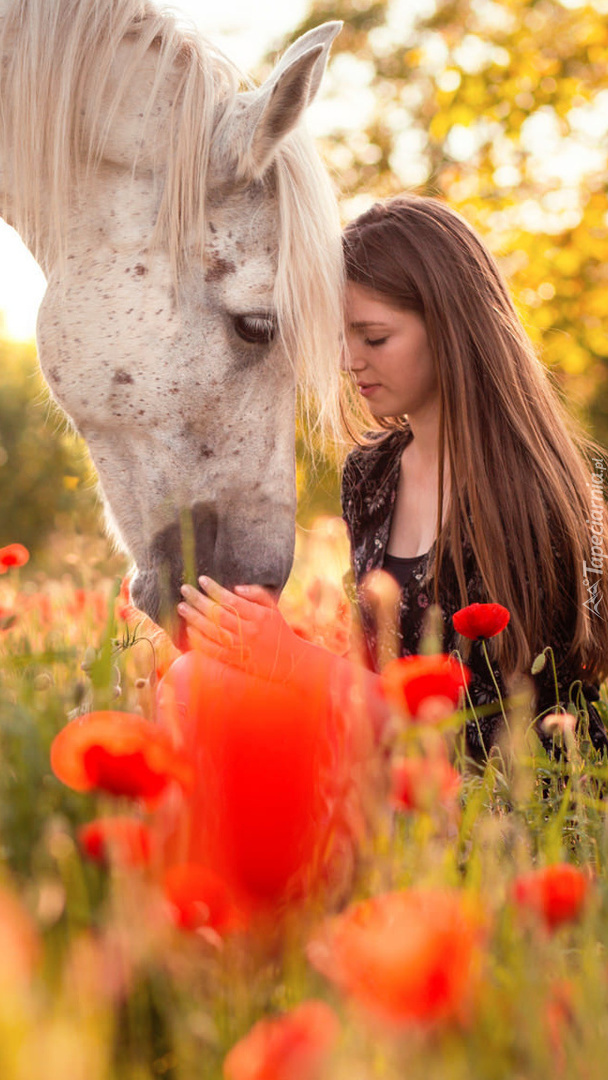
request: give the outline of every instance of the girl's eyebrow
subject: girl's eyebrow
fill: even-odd
[[[377,327],[388,328],[388,324],[382,322],[372,321],[359,321],[350,323],[351,329],[362,329],[372,327]]]

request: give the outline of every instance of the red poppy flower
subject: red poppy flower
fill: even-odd
[[[341,874],[347,872],[347,851],[357,842],[356,825],[366,820],[352,811],[372,782],[373,735],[367,713],[354,713],[351,666],[320,649],[307,649],[297,679],[272,682],[214,660],[195,650],[182,655],[171,667],[158,687],[159,717],[180,731],[196,771],[196,781],[175,825],[175,861],[186,861],[211,868],[237,895],[244,895],[261,918],[284,904],[305,901],[327,887],[339,889]],[[178,831],[187,837],[186,848],[178,846]]]
[[[51,747],[51,766],[56,776],[68,786],[78,791],[103,790],[112,794],[155,801],[173,780],[186,789],[192,783],[192,770],[183,753],[177,749],[167,730],[135,714],[110,711],[100,711],[84,715],[70,722],[55,738]]]
[[[170,904],[176,924],[185,930],[196,930],[205,927],[215,930],[220,935],[228,932],[245,928],[247,921],[243,910],[236,905],[226,884],[220,877],[207,868],[196,864],[181,864],[171,867],[166,873],[164,879],[164,893]]]
[[[14,543],[7,546],[0,548],[0,575],[15,567],[20,567],[29,561],[29,552],[26,547],[19,543]]]
[[[338,1039],[340,1028],[338,1018],[331,1008],[322,1001],[311,1000],[302,1003],[290,1012],[276,1018],[260,1020],[231,1050],[224,1061],[223,1073],[225,1080],[314,1080],[322,1074],[329,1055]]]
[[[441,654],[434,656],[410,656],[390,661],[382,671],[381,680],[386,698],[414,719],[436,719],[447,716],[458,704],[462,690],[468,685],[471,677],[470,671],[453,658],[445,654]],[[425,702],[428,706],[429,699],[443,699],[435,703],[439,706],[432,717],[429,709],[425,718]]]
[[[507,608],[497,603],[474,603],[457,611],[452,618],[454,628],[459,634],[472,640],[492,637],[503,631],[510,619],[510,614]]]
[[[481,984],[482,946],[486,932],[478,902],[468,894],[449,890],[412,890],[384,894],[354,905],[329,922],[309,947],[309,958],[313,965],[372,1014],[390,1024],[465,1022],[470,1019]]]
[[[81,827],[78,831],[78,840],[82,851],[91,860],[105,864],[115,862],[121,865],[130,866],[149,865],[151,857],[151,832],[144,822],[127,816],[116,816],[97,819]]]
[[[444,756],[402,758],[395,760],[391,769],[391,801],[396,808],[407,810],[429,810],[439,804],[446,806],[455,802],[461,785],[461,777]]]
[[[549,930],[554,930],[565,922],[576,921],[583,911],[590,887],[590,873],[569,864],[562,863],[535,870],[517,877],[513,883],[512,894],[514,901],[520,908],[533,912],[544,921]]]

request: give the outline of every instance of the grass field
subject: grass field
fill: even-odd
[[[372,1080],[546,1080],[547,1076],[604,1080],[608,1055],[608,892],[607,763],[598,759],[586,736],[585,716],[553,721],[557,753],[549,757],[532,731],[524,702],[507,703],[509,733],[484,768],[474,768],[463,758],[463,713],[407,718],[396,706],[372,787],[375,798],[335,805],[357,840],[356,860],[333,910],[310,870],[311,896],[267,891],[263,916],[211,874],[168,879],[162,805],[185,783],[182,766],[162,757],[168,780],[162,797],[137,785],[152,761],[150,735],[123,752],[122,772],[99,768],[97,790],[76,791],[58,779],[50,765],[51,744],[71,719],[93,712],[130,714],[154,724],[158,717],[157,687],[178,654],[127,609],[111,579],[78,589],[69,578],[29,581],[16,566],[0,577],[0,1074],[3,1080],[147,1080],[158,1076],[178,1080]],[[285,615],[300,634],[340,654],[347,648],[351,618],[340,587],[347,551],[340,527],[327,519],[300,540],[295,570],[284,600]],[[264,804],[273,775],[258,786],[254,755],[245,776],[252,815]],[[83,826],[119,817],[113,838]],[[285,717],[285,732],[297,758],[299,736]],[[272,832],[270,860],[287,856]],[[250,724],[263,728],[265,719],[258,703]],[[265,835],[259,834],[259,862],[265,865]],[[602,715],[608,719],[608,697],[603,687]],[[350,779],[368,791],[363,773]],[[198,826],[193,802],[188,827]]]

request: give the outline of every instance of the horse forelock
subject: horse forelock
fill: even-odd
[[[155,163],[163,178],[157,225],[158,239],[180,248],[204,208],[200,206],[214,125],[225,101],[234,98],[242,77],[235,66],[197,33],[179,26],[174,16],[143,0],[13,0],[5,17],[2,38],[1,94],[4,143],[10,146],[14,195],[12,212],[19,230],[42,261],[61,255],[67,215],[76,189],[104,158],[113,129],[127,105],[146,60],[153,54],[153,75],[147,82],[147,100],[138,101],[141,133],[148,123],[153,137],[164,123],[168,144]],[[115,61],[120,47],[129,44],[127,61],[118,72]],[[142,147],[132,146],[132,170],[138,167]],[[47,205],[51,210],[51,224],[39,221]]]
[[[184,29],[172,14],[145,0],[13,0],[7,11],[1,38],[0,109],[2,155],[10,182],[4,213],[46,269],[64,259],[70,206],[103,159],[136,85],[147,85],[147,95],[135,117],[142,129],[151,131],[151,150],[133,148],[132,172],[144,164],[152,168],[159,185],[159,209],[149,248],[168,250],[178,292],[184,260],[203,263],[207,221],[206,200],[211,180],[219,189],[223,176],[240,176],[242,184],[244,146],[235,139],[235,124],[242,102],[238,90],[251,85],[228,59],[193,29]],[[338,432],[337,386],[342,323],[340,230],[336,200],[325,171],[306,133],[298,129],[279,143],[265,186],[278,209],[278,262],[274,297],[284,346],[298,376],[301,402],[321,431]],[[117,51],[128,44],[129,59],[117,73]],[[145,65],[148,81],[137,79]]]

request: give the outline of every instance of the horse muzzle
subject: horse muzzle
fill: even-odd
[[[293,560],[295,536],[293,517],[287,522],[285,513],[277,513],[274,525],[272,511],[249,522],[241,513],[235,519],[223,518],[214,504],[198,502],[177,520],[157,533],[150,547],[146,564],[138,566],[131,584],[131,597],[134,605],[169,632],[178,645],[183,637],[183,623],[175,609],[181,598],[181,586],[186,582],[198,587],[198,578],[204,574],[230,590],[240,584],[260,584],[278,599],[288,579]]]

